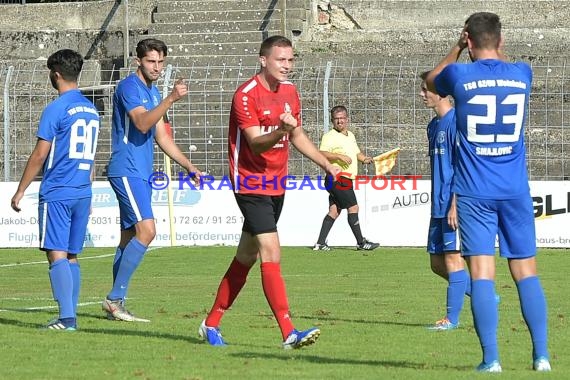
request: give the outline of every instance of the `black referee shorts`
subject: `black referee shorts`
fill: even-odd
[[[329,206],[336,205],[340,209],[347,209],[355,205],[357,205],[357,201],[353,186],[353,180],[343,177],[342,182],[334,181],[333,177],[328,174],[325,178],[325,185],[329,194]]]
[[[244,217],[244,222],[242,230],[251,234],[255,235],[277,231],[277,225],[282,209],[284,201],[284,195],[275,196],[252,194],[244,194],[234,193],[238,205]]]

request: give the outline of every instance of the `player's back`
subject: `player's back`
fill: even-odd
[[[453,188],[457,194],[492,199],[505,199],[516,198],[529,192],[525,154],[524,133],[524,125],[531,87],[532,71],[526,63],[510,63],[493,59],[487,59],[468,64],[453,64],[446,67],[436,79],[437,90],[442,95],[451,94],[455,100],[458,134],[458,151],[456,175]]]
[[[40,201],[50,201],[70,199],[77,199],[91,196],[91,171],[93,167],[100,124],[99,115],[94,105],[77,90],[71,90],[62,94],[55,100],[47,106],[42,115],[38,132],[38,137],[51,143],[51,149],[49,155],[44,164],[42,183],[40,189]]]

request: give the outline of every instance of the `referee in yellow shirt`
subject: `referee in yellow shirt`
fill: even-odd
[[[329,210],[323,221],[318,240],[312,250],[317,251],[330,251],[331,249],[326,242],[327,237],[335,221],[338,217],[342,209],[347,209],[349,225],[357,241],[357,250],[375,250],[380,244],[368,241],[362,235],[358,214],[359,209],[354,190],[352,185],[346,186],[352,182],[358,173],[358,161],[367,164],[373,161],[373,158],[361,153],[353,133],[348,130],[349,119],[347,108],[341,105],[331,108],[331,116],[333,128],[322,137],[320,148],[321,153],[334,165],[340,167],[343,178],[341,182],[337,181],[328,174],[325,178],[325,182],[329,196]]]

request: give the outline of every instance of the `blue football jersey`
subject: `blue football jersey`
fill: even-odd
[[[40,202],[45,202],[84,198],[91,196],[91,172],[94,161],[100,124],[99,115],[93,103],[83,96],[79,90],[74,89],[65,92],[47,106],[42,113],[37,134],[38,138],[51,142],[51,149],[43,167],[43,175],[39,195]]]
[[[522,62],[510,63],[494,59],[487,59],[469,63],[455,63],[447,66],[435,79],[436,91],[441,95],[452,95],[455,101],[457,124],[457,159],[453,190],[456,194],[489,199],[512,199],[529,193],[529,187],[525,155],[524,128],[532,81],[532,71],[528,64]]]
[[[153,171],[153,157],[155,126],[145,133],[140,132],[129,118],[128,112],[137,107],[141,106],[148,110],[154,109],[162,99],[156,85],[146,86],[136,74],[132,74],[121,80],[117,86],[114,96],[112,131],[112,152],[108,168],[108,177],[134,177],[148,180]]]
[[[440,118],[434,117],[429,123],[427,129],[427,134],[429,145],[429,149],[431,180],[431,209],[432,217],[439,218],[446,217],[451,205],[452,196],[452,184],[454,173],[453,163],[454,164],[456,133],[456,124],[455,111],[453,108]]]

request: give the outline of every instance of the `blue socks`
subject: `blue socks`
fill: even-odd
[[[57,260],[50,265],[49,274],[54,300],[55,299],[59,306],[59,319],[68,318],[75,318],[75,307],[73,303],[73,280],[69,260],[66,258]]]
[[[466,296],[471,297],[471,278],[469,274],[468,274],[466,279],[466,283],[465,294]]]
[[[547,313],[546,302],[542,287],[537,276],[531,276],[523,279],[516,284],[517,286],[523,316],[530,332],[533,345],[533,360],[542,357],[549,358],[547,346]]]
[[[116,250],[113,263],[113,284],[114,284],[116,279],[118,270],[122,259],[123,249],[117,246]]]
[[[77,307],[80,293],[81,279],[81,275],[80,266],[78,262],[70,263],[70,269],[73,283],[72,300],[73,305],[74,309],[74,315],[78,314],[77,313]]]
[[[483,362],[487,364],[499,359],[497,340],[498,316],[498,307],[495,298],[495,284],[493,280],[481,279],[479,280],[473,280],[471,284],[472,288],[471,306],[475,328],[480,341],[483,353]]]
[[[117,300],[125,298],[130,280],[142,260],[147,249],[140,241],[133,237],[127,245],[126,245],[120,258],[120,263],[118,266],[116,277],[111,291],[107,297],[110,300]]]
[[[451,323],[456,324],[459,322],[459,318],[463,305],[467,282],[469,280],[469,276],[465,270],[461,270],[455,272],[449,273],[449,278],[447,290],[447,317]]]

